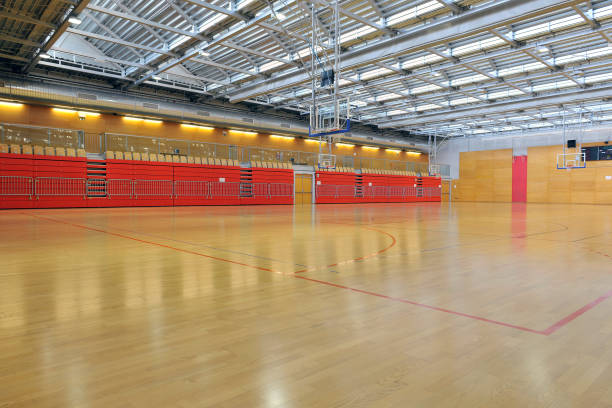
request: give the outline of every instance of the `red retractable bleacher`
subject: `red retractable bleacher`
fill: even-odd
[[[0,192],[2,196],[2,200],[0,200],[0,208],[32,208],[34,205],[34,178],[34,155],[28,154],[0,153]]]

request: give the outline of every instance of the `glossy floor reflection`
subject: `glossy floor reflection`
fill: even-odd
[[[612,407],[612,214],[611,207],[578,205],[422,204],[151,208],[0,211],[1,292],[0,297],[0,407],[439,407]]]

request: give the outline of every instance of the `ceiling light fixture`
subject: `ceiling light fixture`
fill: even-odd
[[[78,25],[82,23],[82,20],[76,17],[70,17],[68,20],[70,24]]]

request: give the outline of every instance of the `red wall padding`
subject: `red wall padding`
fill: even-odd
[[[527,202],[527,155],[523,156],[513,156],[512,179],[512,202]]]

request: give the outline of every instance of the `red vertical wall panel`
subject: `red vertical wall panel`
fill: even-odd
[[[513,156],[512,181],[512,202],[527,202],[527,156]]]

